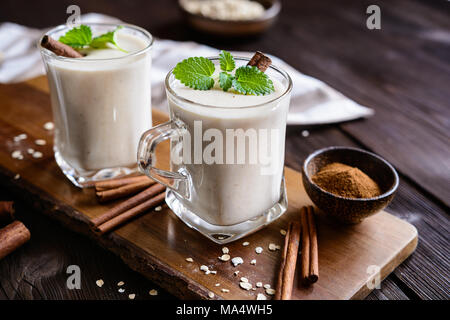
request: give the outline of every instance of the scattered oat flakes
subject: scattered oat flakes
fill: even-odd
[[[251,260],[250,264],[252,265],[256,265],[256,259],[252,259],[254,260]]]
[[[35,144],[41,146],[47,145],[46,144],[46,140],[41,139],[37,139],[36,141],[35,139]]]
[[[134,294],[129,294],[128,296],[130,300],[134,300],[136,295]]]
[[[241,277],[240,280],[242,282],[249,282],[249,280],[245,277]]]
[[[239,284],[242,289],[249,290],[253,287],[252,286],[251,284],[247,282],[242,282],[242,280]]]
[[[285,236],[287,232],[285,231],[287,230],[281,229],[280,231],[281,235]]]
[[[32,158],[42,158],[43,154],[41,153],[43,152],[35,151],[32,156],[34,157]]]
[[[220,290],[224,293],[227,293],[231,290],[224,288],[223,288]]]
[[[230,255],[226,254],[224,254],[218,258],[222,261],[226,261],[230,260],[231,256],[230,258]]]
[[[215,286],[218,287],[220,286],[220,283],[216,283]]]
[[[266,288],[266,294],[270,295],[274,295],[276,291],[275,290],[270,288]]]
[[[187,260],[185,261],[189,262],[193,262],[194,261],[193,258],[189,257],[185,259]]]
[[[14,159],[22,160],[23,158],[22,152],[20,150],[16,150],[12,152],[11,157]]]
[[[261,247],[256,247],[255,250],[256,253],[259,254],[263,252],[263,248]]]
[[[154,296],[158,295],[158,291],[155,289],[153,289],[149,291],[149,295]]]
[[[258,293],[257,296],[256,300],[267,300],[267,298],[264,294]]]
[[[304,137],[308,137],[310,133],[309,132],[308,130],[303,130],[302,133],[303,138]]]
[[[102,287],[104,285],[104,281],[101,279],[100,279],[96,281],[96,285],[99,287]]]
[[[158,206],[154,208],[155,209],[153,210],[158,212],[162,210],[162,206]]]
[[[256,284],[256,288],[257,287],[259,288],[263,286],[262,282],[257,282]]]
[[[265,284],[264,287],[266,289],[270,289],[271,288],[270,284]]]
[[[121,293],[125,292],[125,289],[121,288],[120,289],[119,287],[118,292]]]
[[[250,243],[246,241],[245,243],[244,241],[242,245],[244,246],[248,246]]]
[[[205,273],[207,275],[211,273],[211,271],[210,270],[206,270]]]
[[[25,140],[27,138],[27,134],[23,133],[21,134],[20,134],[17,136],[16,136],[13,138],[14,142],[18,142],[22,140]]]
[[[206,265],[201,265],[200,268],[200,270],[205,272],[210,270],[209,269]]]
[[[32,154],[36,151],[34,149],[30,148],[28,148],[27,151],[28,154]]]
[[[269,245],[269,250],[271,251],[275,251],[280,249],[281,247],[278,245],[271,243]]]
[[[235,271],[234,274],[236,277],[238,275],[240,271],[238,270],[239,271]]]
[[[210,270],[210,273],[213,274],[217,274],[217,271],[215,270]]]
[[[54,129],[54,123],[52,122],[46,122],[43,127],[44,127],[44,129],[49,131]]]
[[[210,298],[214,298],[214,296],[215,296],[213,292],[209,292],[208,295]]]
[[[240,257],[235,257],[231,259],[232,262],[234,266],[235,267],[243,263],[244,262],[242,258]]]
[[[14,180],[16,180],[20,179],[20,174],[17,174],[14,176]]]
[[[119,285],[119,287],[124,285],[125,283],[123,281],[119,281],[117,284],[118,287]]]
[[[223,254],[228,254],[229,253],[229,249],[227,247],[223,247],[222,250]]]

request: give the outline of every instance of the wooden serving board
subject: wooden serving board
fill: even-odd
[[[221,254],[221,246],[210,241],[184,224],[166,207],[161,212],[150,212],[106,236],[98,237],[90,231],[87,224],[88,220],[102,213],[111,206],[100,205],[96,202],[93,190],[76,188],[63,175],[55,163],[52,148],[52,133],[43,128],[44,123],[52,120],[46,77],[40,77],[24,83],[9,85],[0,85],[0,182],[12,188],[20,197],[38,207],[42,212],[59,220],[68,228],[87,235],[122,258],[125,263],[180,298],[209,298],[208,292],[214,292],[214,299],[255,299],[257,293],[264,293],[264,289],[245,291],[239,287],[239,278],[244,275],[254,284],[260,281],[274,287],[281,251],[268,251],[269,243],[284,245],[280,229],[285,229],[289,220],[298,215],[299,208],[310,203],[301,183],[301,174],[289,168],[285,170],[289,202],[288,212],[269,226],[250,236],[227,245],[232,257],[241,256],[245,263],[235,268],[230,262],[222,262],[217,259]],[[319,243],[320,280],[311,288],[304,288],[296,284],[293,295],[294,299],[363,299],[371,290],[368,285],[374,277],[372,266],[380,267],[379,277],[383,279],[414,251],[417,244],[417,231],[414,226],[385,212],[380,213],[355,226],[338,226],[318,221]],[[168,168],[168,143],[158,147],[158,166]],[[154,125],[166,121],[167,114],[154,110],[153,116]],[[26,153],[29,147],[43,152],[43,158],[35,159]],[[212,270],[217,270],[217,274],[206,275],[198,269],[200,265],[207,265]],[[25,156],[24,160],[13,159],[10,154],[19,148]],[[25,132],[29,138],[15,143],[12,137]],[[47,146],[39,147],[34,144],[34,139],[47,139]],[[264,247],[263,253],[255,254],[256,246]],[[186,257],[193,257],[194,263],[188,263]],[[222,288],[230,289],[229,293],[221,293]],[[256,259],[256,265],[249,264],[252,259]],[[243,241],[248,241],[251,245],[243,246]],[[240,271],[239,276],[233,275],[236,270]],[[19,173],[20,179],[13,179]]]

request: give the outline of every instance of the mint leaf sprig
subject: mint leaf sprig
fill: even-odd
[[[225,92],[232,88],[239,93],[247,95],[264,95],[269,94],[274,91],[274,86],[272,80],[263,72],[254,66],[242,66],[236,69],[234,75],[231,72],[236,68],[236,64],[234,58],[229,52],[222,50],[219,55],[220,68],[222,71],[219,75],[219,85]],[[215,70],[215,66],[212,61],[204,57],[192,57],[182,61],[176,65],[173,72],[175,76],[180,82],[189,87],[198,90],[210,90],[214,85],[214,80],[212,76]]]
[[[85,25],[80,25],[78,28],[76,27],[70,30],[64,35],[59,38],[59,41],[65,44],[77,49],[88,48],[88,47],[96,49],[107,48],[107,43],[111,43],[113,45],[119,50],[127,53],[127,51],[119,47],[117,43],[115,42],[114,37],[115,32],[121,29],[123,26],[118,26],[115,30],[105,33],[93,38],[92,35],[92,31],[90,27]]]

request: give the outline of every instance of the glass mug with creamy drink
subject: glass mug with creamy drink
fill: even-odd
[[[112,38],[117,46],[111,43],[103,44],[97,48],[85,47],[78,50],[85,56],[78,58],[70,58],[58,55],[40,46],[48,77],[55,128],[54,147],[56,161],[66,176],[77,186],[83,187],[96,180],[101,180],[137,171],[136,155],[139,139],[143,132],[152,127],[151,106],[151,85],[150,80],[152,37],[145,29],[130,25],[87,24],[92,31],[92,40],[100,35],[115,31]],[[45,34],[57,40],[71,29],[62,25]]]
[[[265,95],[249,95],[241,94],[232,89],[225,92],[219,86],[218,82],[219,57],[210,58],[216,67],[212,77],[216,79],[214,87],[209,90],[195,90],[186,86],[176,79],[173,69],[167,76],[165,82],[171,121],[152,128],[142,136],[138,152],[138,160],[141,171],[167,186],[166,203],[180,219],[215,242],[220,243],[231,242],[259,229],[281,216],[287,210],[287,198],[284,179],[284,154],[286,122],[292,85],[292,81],[287,73],[274,66],[270,66],[265,72],[273,82],[273,92]],[[156,145],[167,139],[171,139],[171,172],[154,168]],[[245,66],[249,60],[245,58],[235,58],[236,66]]]

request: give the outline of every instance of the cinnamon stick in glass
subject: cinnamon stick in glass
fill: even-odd
[[[23,223],[19,221],[15,221],[0,230],[0,260],[8,255],[14,251],[25,243],[30,240],[30,233]]]
[[[41,46],[51,51],[57,55],[72,58],[79,58],[83,57],[83,55],[71,47],[65,44],[54,39],[47,35],[46,35],[42,38],[41,42]]]
[[[128,199],[107,211],[103,214],[91,220],[92,227],[97,227],[105,222],[114,218],[124,212],[131,209],[152,198],[165,190],[165,186],[158,183],[156,183],[151,186],[143,191],[132,197]]]
[[[262,52],[258,51],[257,51],[250,60],[247,65],[250,66],[256,66],[260,71],[265,72],[272,62],[270,58],[263,54]]]

